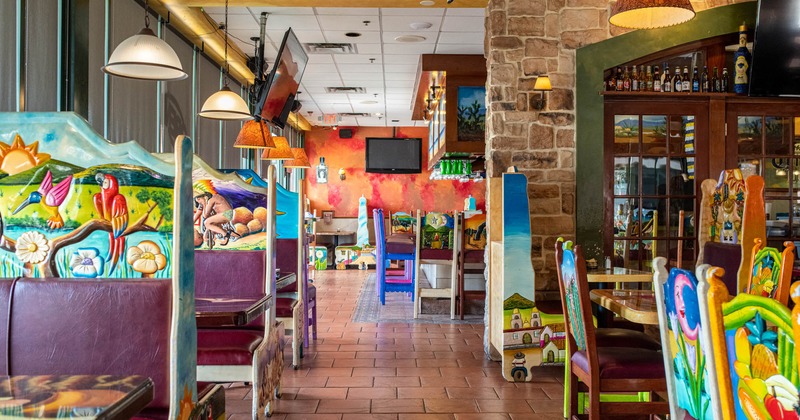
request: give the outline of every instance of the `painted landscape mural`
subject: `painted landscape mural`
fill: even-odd
[[[174,173],[173,167],[154,158],[132,143],[111,145],[96,136],[78,132],[83,126],[59,124],[29,124],[14,126],[6,123],[0,125],[0,251],[2,277],[71,277],[94,278],[169,277],[171,273],[173,198],[174,177],[164,173]]]

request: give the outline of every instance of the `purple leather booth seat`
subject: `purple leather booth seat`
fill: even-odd
[[[414,254],[416,246],[414,238],[403,234],[394,234],[386,237],[386,252],[389,254]]]
[[[9,278],[0,278],[0,339],[6,337],[7,337],[8,317],[9,311],[7,310],[10,300],[10,292],[13,279]],[[7,353],[5,344],[0,344],[0,373],[7,372]]]
[[[276,316],[283,318],[293,318],[293,309],[298,302],[295,298],[278,296],[276,299]]]
[[[453,255],[453,249],[434,249],[422,248],[420,251],[420,259],[445,260],[452,261]]]
[[[83,280],[73,279],[24,279],[17,281],[12,294],[8,332],[9,375],[82,374],[139,375],[152,378],[154,385],[154,397],[149,409],[169,409],[169,360],[172,283],[167,280],[130,280],[108,279]]]
[[[735,296],[738,292],[738,273],[742,260],[741,244],[728,244],[712,242],[706,242],[703,249],[704,250],[703,263],[718,267],[722,267],[724,271],[723,281],[727,288],[730,295]]]
[[[276,239],[276,266],[280,271],[282,276],[288,273],[297,273],[298,259],[297,239]],[[277,290],[278,293],[284,293],[297,292],[297,282],[294,282],[281,289]]]
[[[198,365],[252,365],[253,355],[255,350],[261,342],[263,337],[263,332],[235,329],[198,329],[198,354],[197,361]]]
[[[652,379],[665,378],[664,363],[662,354],[656,351],[644,349],[637,349],[633,351],[628,347],[600,347],[596,349],[599,365],[600,379]],[[589,372],[588,359],[585,351],[578,351],[572,357],[572,361],[584,371]]]
[[[195,255],[195,293],[197,297],[251,297],[261,295],[265,292],[265,251],[244,251],[196,250]]]

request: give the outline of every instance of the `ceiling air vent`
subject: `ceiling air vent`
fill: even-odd
[[[356,54],[357,50],[355,44],[349,43],[304,43],[303,45],[307,53],[312,54]]]
[[[325,89],[327,93],[340,93],[357,94],[361,94],[366,93],[366,89],[362,87],[326,87]]]
[[[370,117],[373,115],[370,113],[364,113],[350,112],[346,112],[344,113],[338,113],[339,116],[344,117]]]

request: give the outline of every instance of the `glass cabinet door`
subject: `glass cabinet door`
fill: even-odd
[[[697,167],[698,133],[697,126],[699,113],[679,107],[673,112],[667,107],[635,113],[624,111],[640,108],[628,103],[617,107],[606,103],[606,210],[605,255],[610,255],[614,266],[640,270],[652,270],[652,258],[659,256],[667,258],[671,266],[676,266],[679,246],[682,250],[683,267],[691,269],[694,265],[697,251],[695,225],[697,217],[696,209],[700,194]],[[702,173],[700,182],[706,177]]]

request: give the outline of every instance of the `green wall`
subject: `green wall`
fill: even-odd
[[[750,27],[754,27],[757,13],[757,2],[746,2],[737,4],[709,9],[698,13],[692,21],[673,27],[649,30],[638,30],[578,49],[576,55],[576,105],[577,193],[577,242],[582,245],[587,259],[595,257],[602,262],[603,250],[603,178],[603,97],[598,93],[603,90],[603,70],[669,48],[694,41],[736,32],[743,21]]]

